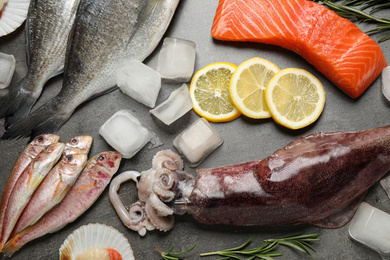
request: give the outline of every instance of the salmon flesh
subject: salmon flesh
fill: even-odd
[[[211,34],[215,39],[227,41],[248,41],[276,45],[298,53],[343,91],[353,98],[359,97],[381,73],[387,65],[384,55],[379,45],[350,21],[341,17],[325,7],[312,1],[304,0],[220,0],[211,30]]]

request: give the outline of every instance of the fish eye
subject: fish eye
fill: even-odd
[[[66,157],[67,161],[70,161],[74,158],[72,157],[74,156],[70,155]]]
[[[77,144],[77,139],[75,138],[74,137],[71,141],[72,144]]]
[[[45,139],[41,136],[37,139],[38,143],[42,143],[44,140]]]
[[[105,160],[105,156],[103,155],[101,155],[98,157],[98,161],[102,161],[101,162]]]

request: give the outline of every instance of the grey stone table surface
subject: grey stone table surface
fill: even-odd
[[[278,125],[270,119],[264,120],[251,120],[242,116],[229,123],[211,123],[224,139],[224,144],[208,157],[199,167],[205,168],[260,159],[266,157],[298,137],[311,133],[322,131],[345,131],[360,130],[388,125],[390,121],[390,105],[381,92],[381,78],[379,77],[359,99],[352,99],[343,93],[324,76],[297,54],[282,48],[263,44],[222,42],[215,40],[209,35],[218,0],[182,0],[170,26],[164,37],[175,37],[195,41],[197,48],[195,71],[213,62],[225,61],[237,64],[256,56],[270,60],[281,68],[294,67],[305,69],[312,73],[323,83],[326,93],[326,103],[324,111],[317,122],[306,128],[296,131],[288,130]],[[253,246],[261,244],[264,239],[277,237],[301,231],[312,232],[321,232],[320,241],[315,243],[315,259],[382,259],[377,253],[351,240],[348,233],[348,224],[338,229],[322,229],[311,226],[267,227],[247,227],[211,226],[199,224],[189,215],[177,216],[174,228],[168,232],[153,231],[142,237],[124,226],[111,205],[107,188],[93,206],[78,219],[61,230],[30,242],[11,258],[16,259],[58,259],[60,246],[68,235],[81,226],[90,223],[102,223],[112,226],[124,234],[131,244],[137,259],[161,259],[154,246],[167,250],[174,244],[177,251],[184,250],[196,242],[196,248],[186,255],[186,259],[201,259],[200,253],[233,247],[244,243],[249,237],[253,237]],[[128,109],[135,113],[163,142],[162,146],[155,148],[146,147],[130,159],[123,159],[118,174],[127,170],[143,171],[150,168],[152,158],[157,151],[164,149],[173,149],[172,142],[176,136],[200,116],[191,111],[168,128],[149,114],[149,108],[133,100],[117,89],[108,94],[95,99],[80,107],[58,133],[63,141],[80,134],[89,134],[95,139],[89,156],[112,149],[98,133],[100,126],[118,110]],[[10,35],[0,38],[0,52],[12,54],[16,57],[16,70],[11,84],[12,88],[26,73],[26,67],[24,31],[22,27]],[[7,179],[15,161],[26,145],[27,139],[0,140],[0,191],[3,191]],[[383,210],[390,212],[390,200],[378,182],[369,190],[366,201]],[[61,75],[50,80],[36,106],[40,106],[57,93],[61,87],[62,79]],[[127,206],[138,199],[134,183],[123,184],[119,193]],[[159,103],[167,98],[171,92],[182,85],[164,82],[157,101]],[[310,259],[310,257],[286,248],[280,248],[279,251],[284,254],[280,259]],[[145,62],[151,68],[157,68],[158,53],[161,48],[161,43]],[[390,41],[379,43],[387,60],[390,61]],[[185,170],[195,175],[195,170],[186,166]],[[0,121],[0,135],[4,130],[3,121]],[[384,35],[372,35],[375,41]],[[357,23],[363,30],[367,29],[366,25]],[[217,259],[217,257],[202,257],[202,259]],[[0,259],[7,259],[3,255]]]

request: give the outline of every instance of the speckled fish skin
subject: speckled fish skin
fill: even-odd
[[[155,49],[169,25],[178,4],[180,0],[113,0],[109,1],[97,0],[81,0],[79,9],[76,16],[75,24],[66,57],[63,86],[59,94],[24,120],[10,127],[1,138],[6,139],[15,138],[19,136],[34,136],[40,133],[56,133],[64,123],[68,120],[79,105],[92,98],[108,92],[116,88],[116,72],[126,61],[135,60],[143,61]]]
[[[39,97],[46,82],[52,77],[62,72],[64,67],[66,47],[69,36],[80,0],[32,0],[30,4],[25,30],[26,36],[26,46],[28,69],[26,76],[5,96],[0,99],[0,118],[5,117],[9,117],[6,123],[11,124],[17,120],[27,116],[35,102]]]
[[[18,219],[34,192],[52,168],[58,161],[61,156],[65,145],[62,143],[58,142],[48,146],[45,150],[40,153],[33,159],[20,176],[16,183],[10,196],[4,218],[1,241],[0,239],[0,252],[12,231]]]
[[[40,152],[44,151],[46,147],[50,145],[59,141],[60,137],[57,135],[45,134],[47,135],[38,136],[31,142],[28,144],[24,150],[19,156],[15,164],[9,177],[3,192],[0,209],[0,236],[1,238],[2,228],[5,213],[9,198],[11,194],[15,184],[24,170],[30,163]]]
[[[288,145],[263,160],[207,169],[201,169],[197,171],[196,185],[190,197],[190,213],[200,222],[206,224],[276,226],[306,223],[325,228],[337,228],[347,223],[353,216],[359,204],[364,198],[366,191],[376,182],[390,170],[390,126],[357,132],[339,132],[311,134],[297,139]]]
[[[118,170],[122,156],[117,152],[110,151],[108,152],[103,152],[95,156],[90,159],[74,185],[64,199],[50,211],[43,216],[39,221],[11,239],[4,248],[5,255],[10,255],[18,250],[24,245],[29,242],[44,235],[61,229],[66,225],[74,221],[88,209],[98,198],[110,181],[112,177]]]
[[[47,212],[56,205],[61,202],[76,181],[84,167],[88,159],[87,154],[71,154],[63,156],[60,162],[52,169],[35,192],[28,203],[18,221],[10,237],[12,237],[37,221]]]

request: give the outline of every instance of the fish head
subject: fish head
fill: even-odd
[[[80,136],[76,136],[70,139],[65,145],[64,153],[67,155],[72,154],[81,153],[88,154],[92,144],[93,138],[90,136],[86,135],[82,135]]]
[[[98,154],[91,158],[88,164],[91,166],[91,173],[92,177],[96,180],[104,181],[108,180],[108,182],[111,178],[117,171],[119,167],[121,160],[122,156],[119,152],[113,151],[107,151]]]
[[[58,142],[50,145],[43,151],[39,154],[37,156],[34,160],[34,164],[39,163],[44,163],[48,161],[54,161],[54,160],[58,161],[64,149],[65,145],[64,143]]]
[[[86,154],[82,153],[77,153],[75,154],[70,154],[63,157],[61,161],[61,172],[64,176],[64,174],[69,175],[78,175],[87,163],[88,157]]]
[[[33,139],[34,140],[30,143],[34,146],[48,146],[59,141],[60,137],[58,135],[52,134],[42,134],[44,135],[40,135]]]

